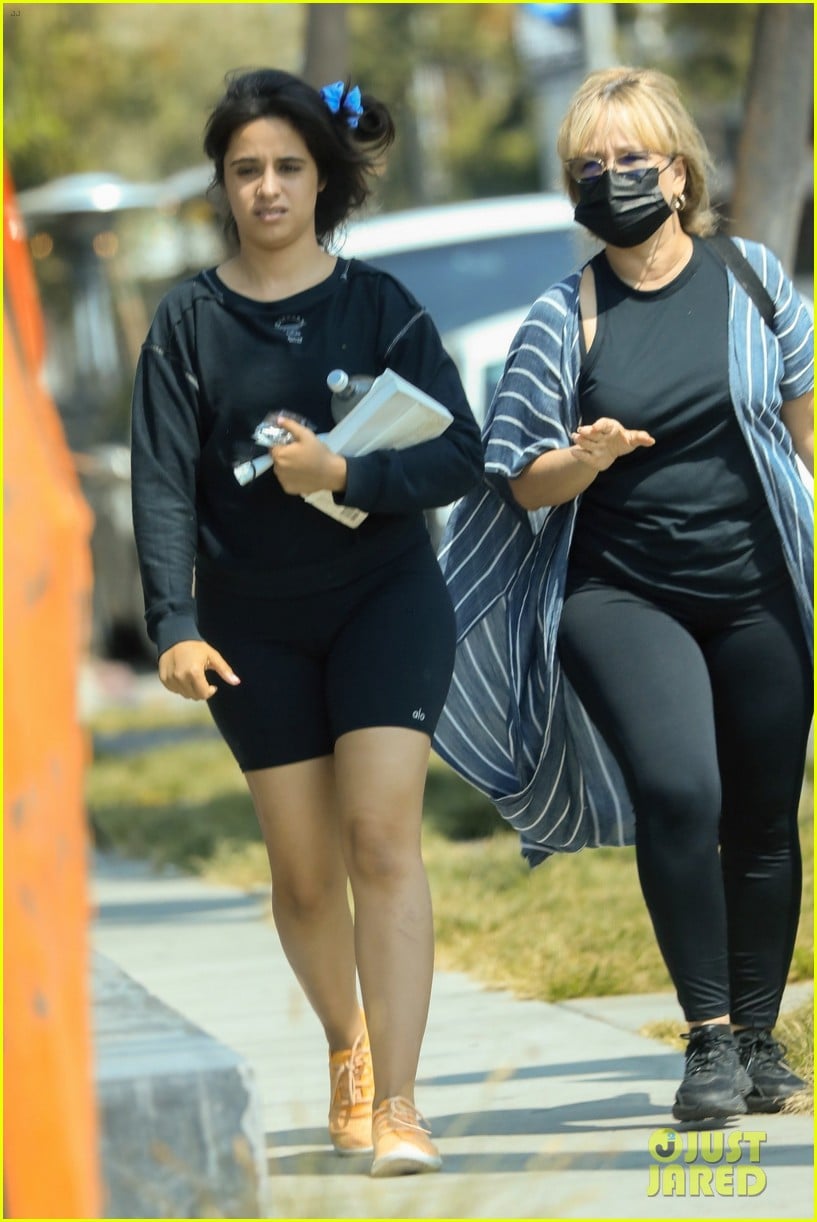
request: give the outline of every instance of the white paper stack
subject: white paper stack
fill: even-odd
[[[454,417],[442,404],[388,368],[384,373],[375,379],[370,389],[344,419],[327,434],[322,434],[321,439],[333,452],[348,457],[355,457],[383,449],[403,449],[441,436]],[[367,516],[366,512],[353,507],[336,504],[331,492],[323,491],[304,497],[307,502],[348,526],[357,527]]]

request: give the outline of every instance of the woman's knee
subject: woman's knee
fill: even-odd
[[[419,865],[422,869],[419,828],[409,830],[404,824],[396,827],[393,821],[374,818],[361,817],[349,821],[344,833],[344,843],[347,867],[353,884],[358,883],[390,886],[412,873]]]
[[[277,920],[286,917],[302,923],[318,922],[328,914],[336,911],[338,902],[342,902],[346,894],[347,878],[345,870],[340,867],[335,871],[311,870],[301,867],[289,869],[280,866],[272,870],[272,908]]]
[[[711,839],[717,842],[722,800],[720,777],[716,765],[685,765],[680,759],[676,765],[655,770],[645,769],[636,779],[634,801],[637,818],[663,834],[686,842],[690,837]]]

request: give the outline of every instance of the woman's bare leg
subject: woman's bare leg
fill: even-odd
[[[431,898],[421,854],[422,803],[431,740],[422,733],[392,726],[350,732],[338,739],[335,749],[335,777],[344,851],[354,899],[356,958],[370,1038],[375,1078],[375,1106],[385,1098],[400,1095],[412,1101],[421,1044],[426,1025],[432,982],[434,949]]]
[[[333,758],[329,756],[289,765],[246,773],[270,861],[273,915],[284,952],[306,996],[323,1025],[331,1051],[351,1048],[362,1028],[356,978],[354,932],[348,898],[348,878],[341,847],[337,811]]]

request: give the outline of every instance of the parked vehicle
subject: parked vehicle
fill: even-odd
[[[471,406],[480,422],[502,371],[508,346],[531,303],[550,285],[575,268],[589,252],[587,241],[573,219],[573,206],[565,196],[547,193],[453,203],[376,216],[353,224],[338,249],[346,257],[359,257],[389,272],[403,282],[432,315],[462,377]],[[438,545],[450,506],[428,513],[428,525],[433,541]]]
[[[432,206],[370,217],[352,225],[338,247],[341,255],[359,257],[393,274],[426,306],[442,334],[514,307],[528,306],[544,289],[577,266],[588,249],[573,219],[573,207],[567,198],[556,194],[503,197]]]
[[[502,375],[508,351],[516,333],[527,315],[530,303],[523,307],[505,311],[449,331],[443,335],[444,345],[456,363],[470,404],[479,424],[483,423],[497,385]]]
[[[209,175],[204,167],[159,183],[134,183],[103,173],[71,175],[19,194],[18,202],[26,227],[43,305],[47,339],[45,379],[58,407],[85,495],[96,520],[91,543],[94,572],[93,647],[96,653],[135,656],[153,651],[144,628],[143,602],[131,521],[129,434],[130,397],[140,348],[159,299],[175,280],[222,256],[221,234],[205,192]]]

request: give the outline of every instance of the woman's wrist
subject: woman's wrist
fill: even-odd
[[[577,456],[575,445],[547,451],[536,458],[516,478],[511,480],[511,487],[514,497],[521,506],[529,511],[565,503],[575,498],[591,484],[598,473]]]
[[[327,481],[326,488],[333,493],[342,493],[346,490],[347,480],[347,466],[346,459],[341,455],[332,453],[327,466],[328,483]]]

